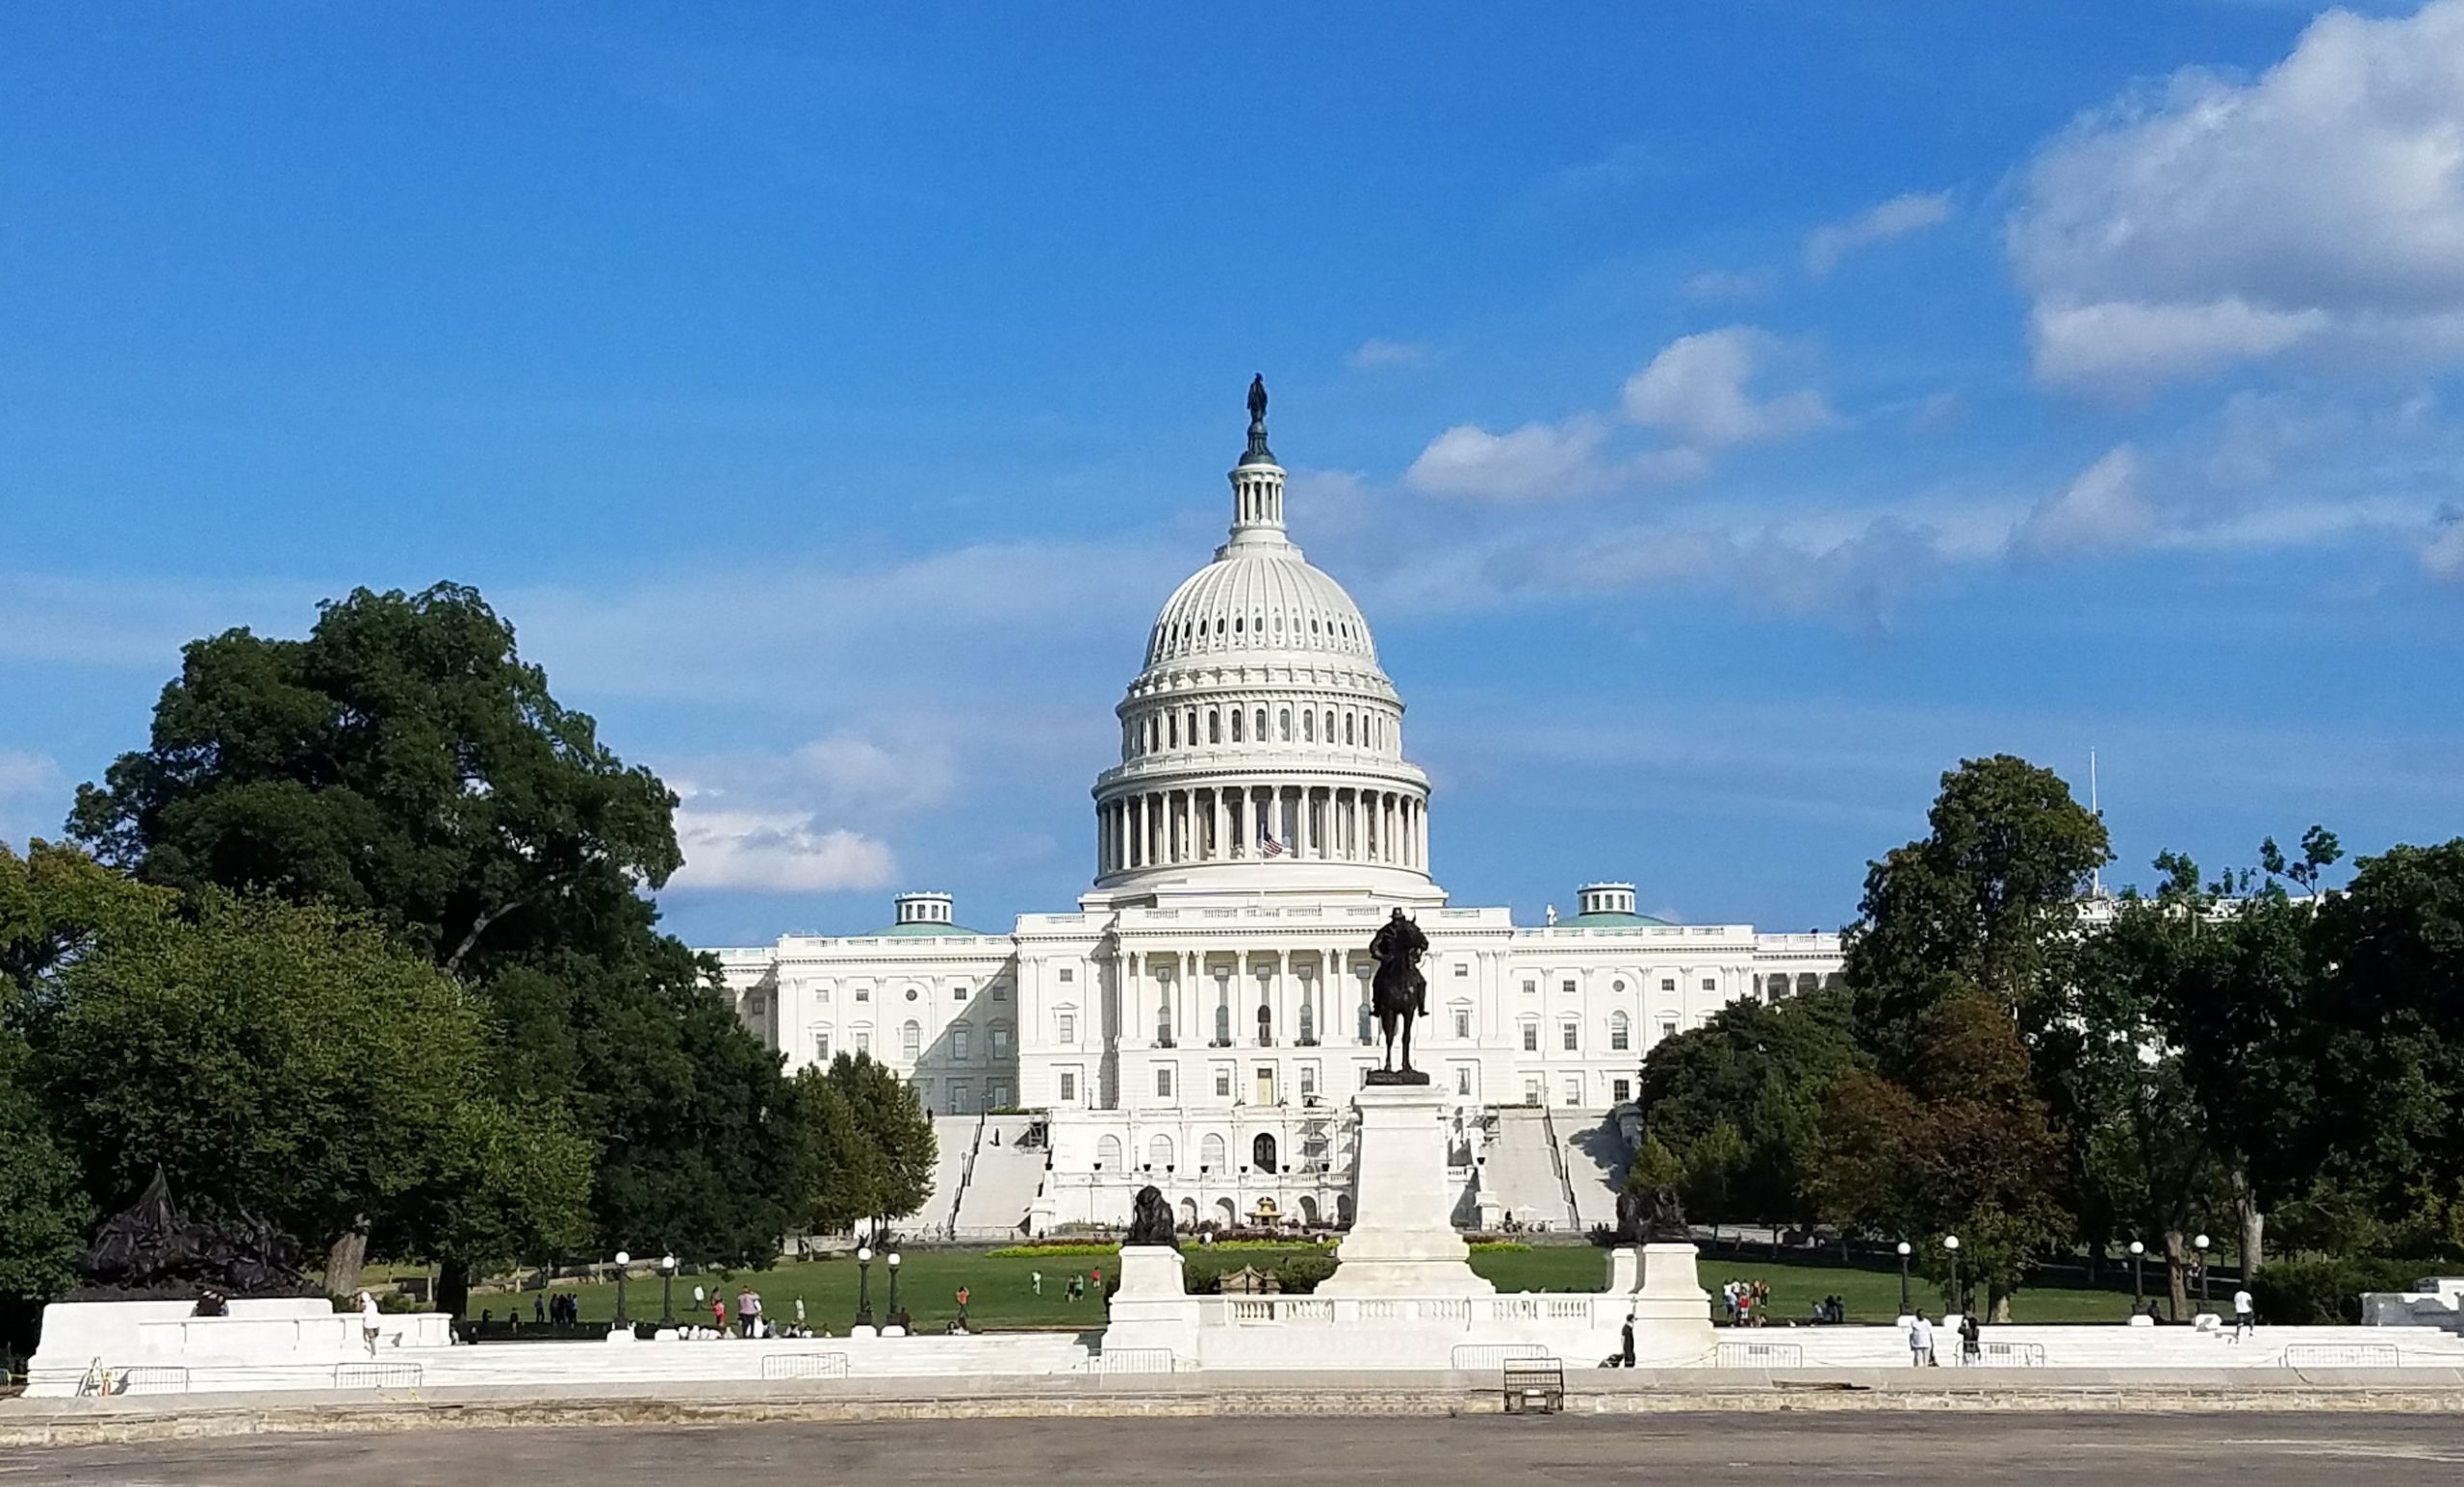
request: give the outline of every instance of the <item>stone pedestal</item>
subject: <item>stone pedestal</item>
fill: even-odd
[[[1125,1245],[1118,1254],[1118,1289],[1112,1295],[1102,1346],[1108,1352],[1135,1349],[1168,1349],[1178,1359],[1195,1360],[1200,1312],[1198,1299],[1187,1294],[1184,1255],[1168,1245]]]
[[[1689,1243],[1621,1246],[1610,1251],[1605,1295],[1612,1304],[1621,1302],[1634,1319],[1637,1364],[1685,1364],[1697,1361],[1716,1344],[1710,1319],[1711,1299],[1701,1287],[1697,1273],[1697,1247]],[[1622,1324],[1623,1318],[1603,1318],[1605,1328]]]
[[[1445,1094],[1432,1085],[1381,1084],[1365,1087],[1354,1096],[1359,1117],[1355,1147],[1354,1224],[1336,1249],[1337,1270],[1315,1290],[1322,1296],[1445,1296],[1495,1295],[1495,1287],[1471,1269],[1466,1243],[1450,1222],[1452,1196],[1449,1189]]]

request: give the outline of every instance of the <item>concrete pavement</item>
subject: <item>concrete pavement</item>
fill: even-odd
[[[1770,1415],[1391,1419],[989,1420],[826,1424],[786,1423],[424,1432],[408,1435],[287,1436],[11,1451],[0,1463],[0,1484],[210,1487],[356,1487],[413,1480],[441,1487],[671,1487],[680,1480],[717,1480],[740,1487],[847,1479],[882,1487],[1015,1487],[1019,1482],[1159,1481],[1195,1472],[1255,1487],[1316,1487],[1337,1474],[1350,1487],[1592,1487],[1604,1482],[1671,1482],[1692,1487],[1916,1480],[2114,1487],[2178,1487],[2229,1480],[2236,1487],[2307,1487],[2342,1479],[2387,1487],[2453,1483],[2464,1471],[2464,1444],[2451,1416],[2174,1415],[1816,1416]]]

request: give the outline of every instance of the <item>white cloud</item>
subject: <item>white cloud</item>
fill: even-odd
[[[1809,236],[1802,254],[1807,271],[1817,279],[1828,275],[1845,256],[1859,249],[1927,230],[1947,221],[1954,213],[1949,192],[1912,193],[1900,194],[1846,220],[1823,225]]]
[[[2136,449],[2124,445],[2104,454],[2063,490],[2040,502],[2013,534],[2012,545],[2016,553],[2040,556],[2060,556],[2126,551],[2144,544],[2158,527],[2157,514],[2143,492],[2143,465]]]
[[[1425,342],[1414,342],[1373,337],[1365,341],[1346,357],[1347,365],[1358,371],[1403,370],[1422,368],[1431,365],[1439,358],[1436,348]]]
[[[1588,494],[1606,485],[1609,474],[1599,458],[1610,428],[1605,421],[1592,416],[1578,416],[1559,423],[1532,423],[1500,435],[1469,423],[1443,430],[1415,459],[1403,476],[1410,485],[1431,494],[1508,501],[1522,501]]]
[[[671,892],[728,889],[783,893],[824,893],[884,887],[896,881],[897,865],[886,844],[849,830],[817,830],[811,812],[767,812],[701,808],[688,801],[676,811],[675,824],[685,865],[670,880]]]
[[[2194,68],[2083,118],[2039,152],[2006,233],[2013,269],[2035,301],[2031,321],[2037,373],[2046,383],[2127,394],[2248,361],[2316,353],[2441,363],[2464,356],[2464,0],[2435,0],[2409,17],[2374,20],[2332,10],[2310,24],[2287,59],[2247,82]]]
[[[815,740],[796,750],[790,757],[795,773],[820,788],[834,804],[886,813],[901,813],[937,806],[949,797],[956,782],[956,768],[946,749],[936,745],[910,746],[894,752],[863,737],[842,732]]]
[[[1622,405],[1628,419],[1668,434],[1693,448],[1712,448],[1810,432],[1835,421],[1819,393],[1805,389],[1758,402],[1747,386],[1770,359],[1780,343],[1766,332],[1748,326],[1733,326],[1681,338],[1625,383]]]
[[[1683,287],[1683,295],[1688,298],[1701,301],[1732,301],[1758,297],[1769,289],[1771,276],[1763,270],[1734,270],[1713,269],[1696,273],[1687,279]]]
[[[2422,566],[2432,577],[2444,582],[2464,585],[2464,517],[2447,521],[2424,547],[2421,553]]]

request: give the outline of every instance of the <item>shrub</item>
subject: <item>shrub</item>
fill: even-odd
[[[2356,1324],[2361,1320],[2360,1295],[2366,1292],[2406,1291],[2424,1271],[2425,1262],[2363,1257],[2277,1260],[2261,1268],[2249,1286],[2259,1317],[2276,1324]]]
[[[1505,1252],[1525,1252],[1532,1247],[1524,1242],[1502,1240],[1475,1240],[1467,1246],[1474,1253]]]
[[[1035,1258],[1083,1256],[1112,1256],[1120,1248],[1119,1243],[1084,1241],[1048,1241],[1004,1246],[988,1251],[988,1258]]]

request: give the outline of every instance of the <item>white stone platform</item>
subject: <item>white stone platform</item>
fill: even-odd
[[[1371,1085],[1356,1092],[1355,1222],[1336,1249],[1337,1272],[1316,1290],[1319,1297],[1465,1297],[1495,1295],[1495,1286],[1470,1269],[1468,1245],[1450,1220],[1455,1200],[1448,1183],[1448,1097],[1432,1084]]]

